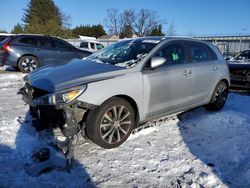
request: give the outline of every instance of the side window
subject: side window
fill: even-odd
[[[52,48],[53,46],[51,42],[48,38],[38,38],[37,43],[37,45],[43,47],[48,48]]]
[[[88,42],[81,42],[80,44],[80,48],[88,48]]]
[[[185,61],[185,56],[184,49],[182,44],[170,44],[158,51],[154,56],[159,57],[164,57],[166,60],[166,65],[171,64],[177,64],[184,63]]]
[[[209,61],[209,55],[206,49],[203,45],[197,44],[191,44],[189,45],[192,58],[192,61],[195,62],[200,62]]]
[[[26,44],[36,46],[38,42],[37,41],[36,37],[24,37],[22,38],[21,38],[19,42],[23,44]]]
[[[211,60],[217,60],[218,58],[215,52],[209,47],[206,48],[208,49],[210,56]]]
[[[90,45],[91,49],[95,49],[95,44],[94,43],[90,43]]]
[[[72,48],[72,46],[66,42],[62,40],[54,38],[53,40],[56,47],[57,48],[67,50],[71,50]]]
[[[101,49],[105,47],[101,44],[98,44],[97,42],[96,46],[99,51]]]

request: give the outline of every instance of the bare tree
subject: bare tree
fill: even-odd
[[[122,13],[120,15],[117,9],[107,9],[107,16],[105,20],[110,33],[113,34],[120,35],[121,31],[125,31],[123,30],[130,27],[133,33],[140,37],[143,36],[147,36],[151,33],[153,29],[161,25],[165,24],[165,21],[160,19],[156,11],[151,10],[147,9],[142,9],[137,12],[135,10],[131,9],[126,10]]]
[[[105,23],[108,29],[110,34],[120,35],[118,34],[120,34],[121,24],[121,16],[118,11],[117,9],[111,8],[112,9],[107,9],[106,13],[106,17],[105,22],[107,23]]]
[[[142,9],[136,14],[135,19],[133,24],[133,28],[132,26],[134,33],[138,36],[148,36],[154,28],[158,26],[159,25],[164,23],[164,21],[160,19],[156,11],[151,10],[147,9]]]

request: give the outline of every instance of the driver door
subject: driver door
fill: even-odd
[[[157,56],[163,57],[167,60],[164,64],[154,69],[145,69],[143,72],[144,96],[144,106],[146,118],[154,117],[173,112],[186,108],[189,106],[192,90],[193,81],[193,77],[192,68],[188,62],[187,64],[187,58],[184,46],[182,42],[176,42],[169,43],[164,47],[160,49],[155,53],[154,57]]]

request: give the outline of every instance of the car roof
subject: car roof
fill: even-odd
[[[161,36],[163,37],[157,36],[151,36],[147,37],[143,37],[133,38],[129,38],[121,39],[120,41],[126,40],[137,41],[149,40],[152,41],[159,41],[159,43],[163,41],[174,40],[178,40],[189,41],[198,42],[206,44],[210,44],[208,42],[193,38],[187,37],[177,36],[171,37],[173,36]]]

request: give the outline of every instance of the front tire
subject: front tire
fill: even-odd
[[[214,111],[218,111],[222,109],[223,108],[227,98],[228,94],[229,87],[228,86],[224,81],[220,81],[217,85],[214,91],[210,102],[206,107],[208,109]]]
[[[21,72],[23,73],[27,73],[31,72],[35,70],[39,67],[39,62],[37,58],[33,56],[25,56],[21,58],[20,58],[18,62],[18,66]]]
[[[102,105],[91,111],[88,115],[86,123],[86,136],[92,141],[98,145],[104,148],[109,149],[114,148],[122,144],[129,136],[135,125],[135,113],[133,108],[125,99],[115,97],[103,103]]]

